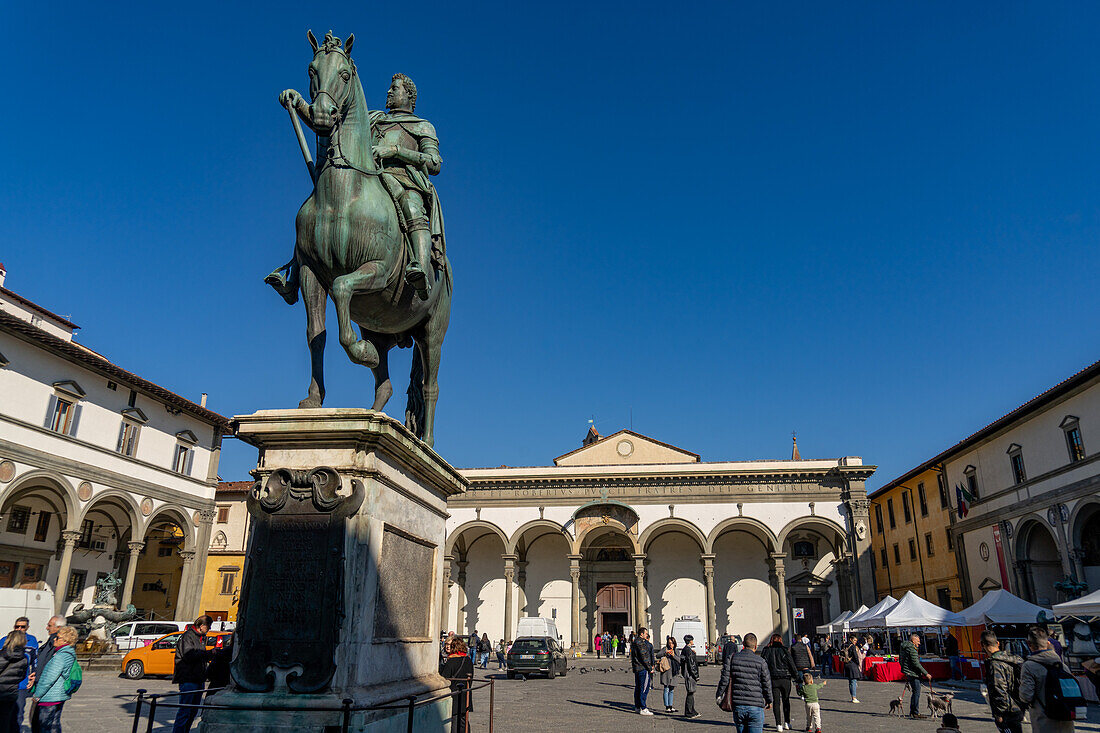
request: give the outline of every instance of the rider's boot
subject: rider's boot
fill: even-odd
[[[296,258],[285,265],[275,270],[263,279],[268,284],[290,305],[294,305],[298,301],[299,283],[298,268]]]
[[[405,280],[414,289],[421,300],[427,300],[429,296],[430,286],[428,275],[430,269],[431,235],[426,217],[421,217],[410,223],[410,236],[415,257],[410,260],[406,267]]]

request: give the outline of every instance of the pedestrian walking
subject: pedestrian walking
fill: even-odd
[[[617,658],[617,652],[620,645],[620,640],[618,635],[613,635],[611,640],[612,659]]]
[[[1033,733],[1072,733],[1075,729],[1073,720],[1061,718],[1059,709],[1064,701],[1061,697],[1062,684],[1048,684],[1050,675],[1056,675],[1059,683],[1067,677],[1073,679],[1055,650],[1051,647],[1046,629],[1033,625],[1029,630],[1027,641],[1031,654],[1021,665],[1019,694],[1020,704],[1029,712]],[[1052,699],[1052,695],[1059,695],[1058,699]]]
[[[466,733],[467,727],[468,712],[472,710],[472,696],[468,689],[474,673],[473,663],[469,656],[465,641],[461,638],[456,636],[451,640],[447,659],[440,671],[441,676],[450,681],[450,688],[452,692],[451,705],[452,712],[451,727],[452,733]]]
[[[806,672],[801,675],[803,695],[806,713],[806,730],[810,733],[821,733],[821,717],[819,697],[819,690],[828,683],[824,680],[819,683],[815,683],[811,672]]]
[[[777,730],[791,730],[790,693],[793,680],[802,679],[792,658],[791,651],[786,648],[779,634],[774,634],[769,643],[761,652],[761,656],[767,663],[771,680],[771,684],[773,703],[773,712]]]
[[[821,673],[823,678],[830,675],[834,656],[836,655],[836,649],[830,637],[824,637],[822,642],[821,667]]]
[[[699,668],[697,656],[694,650],[693,644],[694,638],[689,634],[684,636],[684,647],[680,656],[680,672],[684,680],[685,689],[684,718],[691,719],[701,717],[695,707],[694,698],[699,678]]]
[[[598,659],[602,658],[601,657],[602,635],[597,633],[593,640],[593,646]]]
[[[801,698],[801,681],[803,673],[814,670],[815,664],[814,659],[809,646],[809,639],[804,636],[796,638],[790,649],[791,656],[793,660],[798,673],[794,678],[796,685],[796,695]]]
[[[26,654],[27,634],[17,627],[7,636],[0,651],[0,733],[18,733],[20,726],[18,721],[17,710],[19,700],[20,686],[26,679],[29,667],[29,661]]]
[[[740,652],[725,656],[717,689],[717,700],[720,704],[727,692],[730,687],[734,727],[738,733],[763,733],[765,710],[772,706],[771,681],[767,663],[756,652],[758,641],[755,634],[749,633],[743,636],[743,648]]]
[[[641,627],[636,634],[632,634],[632,641],[630,645],[630,652],[631,666],[635,676],[635,689],[634,694],[635,712],[642,715],[652,715],[647,706],[647,698],[655,665],[654,653],[652,645],[649,641],[649,632],[645,627]]]
[[[487,669],[488,661],[490,653],[492,650],[492,644],[486,631],[479,640],[477,648],[479,656],[480,668]]]
[[[931,676],[920,663],[918,651],[921,639],[920,634],[914,633],[902,644],[900,658],[901,671],[911,688],[911,693],[909,714],[911,718],[919,719],[928,718],[919,712],[920,703],[921,679],[931,682]]]
[[[506,666],[506,647],[504,639],[500,639],[496,647],[496,657],[498,665],[497,669],[500,670]]]
[[[1001,651],[999,641],[994,632],[987,630],[982,632],[980,642],[986,657],[983,667],[983,675],[988,695],[988,700],[995,725],[999,733],[1022,733],[1023,712],[1019,700],[1020,675],[1023,659],[1006,651]]]
[[[75,628],[66,626],[57,629],[53,645],[53,649],[45,665],[37,676],[32,694],[38,700],[32,720],[32,730],[44,733],[61,733],[61,718],[64,705],[71,695],[68,688],[69,673],[76,661],[75,646],[78,634]]]
[[[844,662],[845,675],[848,681],[849,692],[852,703],[859,703],[857,696],[858,681],[861,676],[861,670],[864,657],[856,636],[851,635],[848,643],[841,652]]]
[[[468,637],[467,642],[468,651],[472,664],[476,666],[477,660],[476,658],[477,654],[477,649],[480,638],[474,629]]]
[[[174,672],[172,681],[179,686],[180,694],[177,699],[179,705],[173,726],[173,733],[183,733],[189,731],[198,712],[198,707],[202,700],[202,691],[206,681],[206,669],[212,655],[206,648],[205,640],[213,621],[209,615],[202,615],[184,630],[175,646]]]
[[[665,647],[657,661],[657,666],[663,690],[663,696],[666,713],[674,713],[678,712],[674,706],[674,692],[676,681],[680,674],[680,661],[676,651],[676,641],[670,637],[666,641]]]
[[[24,679],[20,682],[17,693],[16,711],[17,721],[17,731],[22,727],[27,700],[29,696],[29,690],[37,662],[37,656],[39,644],[36,638],[29,630],[29,619],[24,616],[16,619],[12,630],[25,632],[26,637],[25,654],[28,664]]]
[[[952,680],[959,680],[964,678],[961,666],[961,661],[958,641],[953,633],[949,633],[945,640],[945,653],[949,660]]]

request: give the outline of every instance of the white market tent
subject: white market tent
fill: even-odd
[[[876,615],[896,605],[899,602],[889,594],[869,609],[864,610],[862,613],[858,612],[849,617],[846,622],[850,628],[854,627],[859,622],[866,618]]]
[[[1053,608],[1054,613],[1059,616],[1073,616],[1081,618],[1088,618],[1096,616],[1100,616],[1100,591],[1097,591],[1077,599],[1054,605]]]
[[[1038,622],[1039,614],[1045,613],[1047,617],[1052,617],[1051,611],[1026,601],[1003,589],[998,589],[988,593],[976,603],[958,613],[966,626],[982,626],[988,623],[997,624],[1032,624]]]
[[[831,621],[816,628],[816,632],[826,634],[835,633],[843,631],[847,629],[845,622],[857,614],[867,611],[866,605],[862,605],[854,611],[845,611]]]
[[[960,615],[942,608],[909,591],[901,600],[887,609],[872,615],[866,615],[862,618],[849,624],[854,628],[904,628],[927,627],[960,626],[964,625]]]

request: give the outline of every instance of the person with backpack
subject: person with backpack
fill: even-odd
[[[676,648],[676,642],[674,638],[668,637],[664,648],[657,658],[657,668],[663,688],[663,697],[666,714],[679,712],[674,706],[674,690],[677,683],[676,679],[680,673],[680,662]]]
[[[1019,702],[1019,688],[1022,659],[1006,651],[1001,651],[999,641],[994,632],[987,630],[982,632],[980,643],[986,655],[986,660],[983,666],[983,675],[988,694],[988,700],[995,725],[999,733],[1022,733],[1023,712]]]
[[[790,653],[798,673],[794,678],[795,682],[796,694],[798,697],[802,697],[801,688],[802,673],[811,672],[815,668],[815,664],[813,656],[809,646],[809,640],[806,636],[798,637],[796,633],[794,641],[790,648]]]
[[[57,629],[53,652],[41,673],[36,678],[33,694],[37,702],[32,721],[32,729],[44,733],[61,733],[61,717],[64,705],[80,686],[82,676],[76,657],[75,646],[78,636],[77,629],[66,626]]]
[[[1072,733],[1077,709],[1086,706],[1078,684],[1050,644],[1047,630],[1037,625],[1029,628],[1027,641],[1031,654],[1020,668],[1019,699],[1022,707],[1030,712],[1032,730],[1036,733]]]

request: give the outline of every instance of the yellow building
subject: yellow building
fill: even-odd
[[[212,616],[216,621],[236,621],[244,561],[250,526],[246,503],[253,481],[220,482],[215,493],[216,512],[206,564],[201,600],[202,613]]]
[[[958,611],[964,607],[951,529],[953,510],[941,466],[924,464],[869,494],[871,505],[872,544],[877,594],[880,599],[888,594],[900,599],[909,590],[927,600],[949,610]]]

